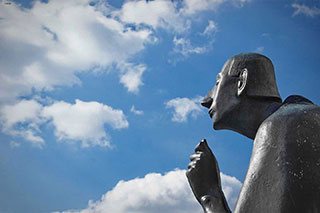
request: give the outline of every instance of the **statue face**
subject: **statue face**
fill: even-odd
[[[209,108],[209,112],[210,116],[213,120],[213,125],[214,129],[223,129],[228,128],[234,118],[233,113],[235,109],[239,103],[239,99],[237,95],[237,89],[238,77],[228,75],[229,71],[233,64],[233,60],[228,60],[225,64],[220,73],[218,73],[215,85],[203,102],[202,105]]]

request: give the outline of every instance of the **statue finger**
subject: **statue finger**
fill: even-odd
[[[195,167],[193,166],[189,166],[188,164],[188,168],[186,172],[187,177],[191,176],[193,173],[195,169]]]
[[[190,176],[191,178],[192,168],[191,168],[186,171],[186,175],[189,180]]]
[[[196,160],[200,159],[202,152],[197,152],[191,155],[190,154],[190,159],[192,162],[195,158]]]
[[[195,166],[197,161],[191,161],[188,165],[188,169],[196,167]]]

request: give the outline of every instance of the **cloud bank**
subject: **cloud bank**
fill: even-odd
[[[34,1],[30,8],[23,8],[13,1],[8,4],[4,1],[0,2],[0,94],[1,122],[2,132],[14,136],[21,137],[38,146],[43,146],[45,142],[41,135],[41,125],[50,120],[55,130],[55,134],[59,140],[76,140],[81,142],[82,146],[88,146],[93,144],[107,146],[109,135],[102,130],[104,125],[108,120],[92,120],[83,112],[80,119],[75,113],[79,108],[84,109],[85,102],[78,101],[74,104],[58,102],[53,106],[43,105],[34,100],[26,100],[25,97],[35,96],[41,93],[51,91],[59,87],[81,84],[78,73],[87,72],[116,72],[119,77],[119,82],[128,92],[137,94],[144,84],[143,79],[144,73],[148,71],[148,66],[135,58],[140,54],[150,45],[155,45],[161,42],[159,31],[172,35],[172,52],[178,56],[186,58],[194,54],[202,54],[210,50],[214,35],[217,30],[217,24],[211,19],[202,32],[192,32],[192,24],[202,12],[214,11],[225,3],[241,5],[247,2],[246,0],[211,0],[195,1],[191,0],[179,1],[125,1],[120,9],[113,7],[103,0],[50,0],[48,1]],[[166,106],[174,109],[173,122],[185,122],[190,115],[196,117],[200,111],[193,99],[181,99],[169,101]],[[70,129],[70,125],[63,125],[53,110],[59,107],[64,107],[68,112],[66,124],[76,124],[79,119],[90,120],[91,124],[98,127],[97,137],[91,137],[94,131],[89,128],[80,133]],[[192,33],[202,37],[205,44],[195,44],[189,39]],[[15,107],[10,111],[6,106]],[[47,114],[39,116],[43,110]],[[100,113],[107,113],[106,109]]]
[[[178,3],[167,1],[126,1],[119,10],[114,8],[104,1],[74,0],[51,0],[47,2],[34,1],[31,8],[23,8],[13,2],[10,4],[0,3],[0,12],[1,16],[0,29],[1,48],[0,55],[0,102],[14,99],[20,96],[30,94],[35,91],[51,90],[58,86],[68,86],[81,83],[77,76],[79,72],[104,71],[114,70],[119,71],[120,83],[124,85],[129,92],[137,93],[139,89],[143,84],[141,79],[144,71],[148,68],[143,64],[133,62],[135,56],[146,48],[148,44],[155,44],[158,40],[155,35],[155,31],[163,29],[178,36],[173,39],[175,52],[180,52],[184,55],[205,53],[208,47],[194,47],[189,40],[180,35],[190,29],[191,23],[195,16],[204,11],[216,10],[220,5],[227,2],[244,4],[245,0],[212,0],[198,1],[188,0]],[[215,28],[215,23],[211,21],[203,33],[207,34]]]
[[[163,175],[158,173],[150,173],[142,178],[137,178],[126,181],[119,181],[117,185],[111,190],[104,194],[100,200],[96,202],[90,201],[88,206],[86,209],[78,210],[72,210],[64,211],[64,213],[78,212],[85,213],[102,213],[106,212],[123,213],[161,213],[165,212],[176,213],[189,213],[202,212],[203,210],[194,197],[187,181],[185,174],[185,170],[178,170],[171,171]],[[240,181],[233,177],[221,173],[221,178],[223,190],[228,201],[230,208],[233,209],[242,185]]]

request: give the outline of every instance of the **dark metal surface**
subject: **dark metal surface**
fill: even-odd
[[[244,135],[254,140],[254,144],[249,167],[236,207],[234,211],[247,213],[254,212],[320,212],[320,108],[304,97],[298,96],[290,96],[282,103],[276,85],[272,63],[268,58],[259,54],[248,54],[238,55],[229,59],[218,76],[216,84],[203,101],[202,105],[208,108],[210,116],[213,120],[214,129],[229,129]],[[196,198],[202,206],[205,212],[230,212],[225,198],[221,188],[220,175],[218,164],[206,141],[202,140],[195,149],[195,153],[190,156],[190,162],[186,175]]]

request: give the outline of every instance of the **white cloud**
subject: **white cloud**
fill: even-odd
[[[294,10],[293,16],[300,15],[298,14],[305,15],[310,17],[314,17],[320,15],[320,9],[316,7],[309,7],[303,4],[299,4],[296,3],[292,4],[292,6],[293,7],[295,11]]]
[[[224,2],[246,2],[246,0],[206,0],[200,1],[186,0],[181,3],[169,1],[126,1],[120,9],[113,8],[104,1],[98,0],[92,5],[89,0],[51,0],[47,2],[34,1],[31,8],[22,8],[12,1],[10,5],[0,3],[1,25],[0,37],[1,41],[0,52],[0,102],[11,101],[22,95],[28,95],[33,91],[51,90],[58,86],[68,86],[81,83],[77,76],[78,72],[97,70],[106,70],[117,67],[112,65],[125,64],[132,64],[136,55],[145,49],[147,44],[154,44],[156,40],[154,32],[160,28],[180,35],[189,30],[194,15],[206,10],[214,10]],[[140,80],[143,72],[140,68],[139,71],[124,73],[120,71],[120,82],[131,92],[137,93],[142,84]],[[183,55],[198,54],[206,52],[208,46],[195,46],[186,38],[175,38],[175,50]],[[134,84],[128,83],[132,76]],[[136,68],[143,65],[132,65]],[[145,64],[143,69],[147,69]]]
[[[135,56],[144,50],[148,44],[155,44],[157,40],[153,34],[160,28],[177,35],[173,39],[174,53],[187,57],[193,54],[202,54],[209,50],[212,41],[207,42],[203,45],[194,45],[184,34],[188,34],[193,16],[205,10],[214,10],[221,4],[225,2],[247,2],[243,0],[209,0],[199,1],[187,0],[179,3],[168,1],[126,1],[120,9],[113,8],[104,1],[95,1],[94,5],[88,0],[51,0],[47,2],[34,1],[31,8],[22,8],[12,1],[11,4],[0,3],[1,20],[0,25],[0,91],[1,123],[2,131],[14,136],[22,137],[40,146],[44,145],[44,141],[40,134],[40,127],[47,118],[38,115],[44,106],[48,110],[49,103],[40,103],[34,100],[33,104],[40,107],[32,114],[14,120],[23,110],[10,117],[6,106],[15,106],[25,108],[30,111],[28,104],[23,103],[27,100],[17,101],[22,96],[33,94],[37,95],[39,91],[52,90],[59,86],[68,86],[81,83],[77,76],[78,72],[115,69],[119,72],[119,81],[129,92],[138,93],[140,88],[143,84],[142,78],[147,68],[146,64],[134,62]],[[174,121],[183,122],[189,114],[196,116],[199,110],[195,107],[186,112],[180,108],[175,107],[179,110],[175,114]],[[86,144],[87,136],[80,136],[72,133],[67,130],[59,131],[57,127],[57,134],[60,138],[69,139],[74,137]],[[93,144],[103,144],[102,141],[108,141],[108,135],[100,133],[99,139],[90,137],[89,139],[97,140]],[[203,34],[213,33],[216,25],[213,21],[210,21]]]
[[[4,100],[13,99],[21,95],[31,94],[32,89],[41,90],[47,90],[59,85],[71,85],[80,82],[75,73],[96,68],[103,70],[115,64],[130,60],[136,54],[144,49],[146,44],[152,42],[152,31],[146,28],[133,30],[117,19],[107,14],[109,5],[102,7],[101,3],[94,7],[89,5],[89,0],[83,0],[79,1],[75,0],[66,1],[60,0],[46,2],[35,1],[31,9],[21,8],[13,2],[9,5],[1,3],[0,8],[1,19],[0,26],[1,29],[0,34],[1,43],[0,50],[0,79],[1,83],[0,88],[0,100]]]
[[[202,33],[202,35],[211,36],[212,36],[216,33],[218,29],[217,25],[213,20],[209,20],[208,23],[208,24]]]
[[[187,213],[204,212],[194,197],[187,181],[185,174],[185,170],[174,170],[162,175],[158,173],[151,173],[142,178],[137,178],[127,181],[119,181],[117,185],[110,191],[103,195],[101,199],[97,202],[89,201],[89,204],[87,208],[82,210],[70,210],[64,212],[99,213],[107,212],[122,213],[148,213],[146,212],[159,213],[167,212],[174,213]],[[231,209],[233,209],[241,187],[241,182],[235,178],[221,173],[222,187]]]
[[[129,92],[136,93],[140,92],[139,91],[139,87],[144,84],[143,83],[142,80],[142,76],[146,69],[146,65],[142,64],[134,65],[130,63],[123,63],[119,65],[119,69],[123,72],[122,73],[120,77],[120,82],[127,88]]]
[[[110,145],[110,138],[105,130],[107,125],[113,129],[120,129],[127,128],[129,124],[125,116],[122,111],[97,102],[84,102],[80,100],[76,100],[74,105],[63,101],[55,102],[49,105],[45,106],[34,100],[22,100],[13,104],[3,105],[0,109],[0,113],[1,129],[3,133],[17,137],[21,137],[26,140],[39,147],[43,146],[45,142],[41,136],[41,127],[48,122],[54,126],[56,138],[60,141],[76,141],[80,142],[82,147],[96,146],[109,147]],[[16,143],[11,143],[12,146],[16,146]]]
[[[189,39],[183,38],[178,38],[175,36],[173,40],[174,46],[173,52],[180,54],[185,57],[188,57],[189,55],[196,54],[202,54],[208,51],[209,47],[208,45],[204,46],[196,46],[192,45]]]
[[[182,59],[182,60],[189,57],[190,55],[197,54],[203,54],[211,50],[212,49],[212,45],[214,41],[214,37],[218,29],[217,24],[212,20],[208,20],[208,24],[202,32],[196,33],[201,36],[197,40],[198,44],[196,45],[191,42],[191,40],[186,37],[184,37],[174,36],[173,41],[173,53],[182,56],[181,58],[171,59],[169,59],[169,62],[173,62],[178,61]],[[204,39],[203,36],[207,37],[207,39]]]
[[[33,100],[20,100],[22,101],[15,103],[17,104],[10,105],[6,105],[1,108],[1,117],[4,122],[4,128],[8,129],[13,127],[15,125],[20,122],[21,123],[33,121],[33,123],[38,123],[39,120],[37,116],[42,109],[42,106],[37,102]]]
[[[37,102],[33,100],[21,100],[21,101],[8,105],[3,105],[0,109],[0,114],[1,128],[3,132],[9,135],[21,137],[28,141],[32,142],[36,146],[42,147],[44,145],[44,141],[39,135],[40,130],[39,129],[39,125],[44,122],[39,116],[42,110],[42,106]]]
[[[174,110],[172,121],[177,122],[186,122],[188,118],[189,114],[190,115],[195,118],[196,117],[199,115],[202,110],[200,106],[200,102],[203,98],[199,96],[200,97],[192,98],[194,99],[184,98],[179,98],[179,97],[168,101],[168,102],[165,103],[167,109],[168,108],[173,108]]]
[[[123,5],[121,10],[117,12],[121,20],[128,23],[133,23],[138,25],[143,24],[150,26],[155,29],[158,28],[162,28],[170,30],[173,30],[177,32],[181,32],[185,31],[188,27],[188,22],[184,19],[175,6],[171,1],[165,1],[162,0],[158,1],[148,1],[150,2],[142,1],[128,1]]]
[[[221,173],[220,172],[221,178],[221,183],[224,194],[228,202],[228,204],[231,210],[233,210],[235,209],[239,194],[241,190],[242,184],[236,177],[231,176]]]
[[[145,113],[141,110],[137,110],[133,104],[130,110],[131,112],[137,115],[142,115]]]
[[[47,118],[52,119],[52,123],[55,128],[55,134],[59,140],[65,141],[67,140],[80,141],[82,146],[82,147],[97,146],[107,147],[110,146],[110,139],[104,129],[105,125],[111,126],[114,129],[118,129],[127,128],[129,124],[121,110],[116,110],[109,106],[96,102],[84,102],[80,100],[76,100],[74,104],[67,103],[62,101],[56,102],[50,106],[44,107],[42,115]]]
[[[223,3],[230,3],[236,6],[240,6],[240,7],[249,2],[251,0],[203,0],[199,1],[191,0],[184,0],[183,3],[184,5],[182,9],[182,12],[187,15],[194,15],[201,12],[206,11],[214,11],[218,9]]]
[[[198,1],[190,0],[186,0],[182,3],[184,3],[184,7],[183,9],[184,13],[191,15],[202,11],[211,10],[215,10],[226,0],[206,0]]]

